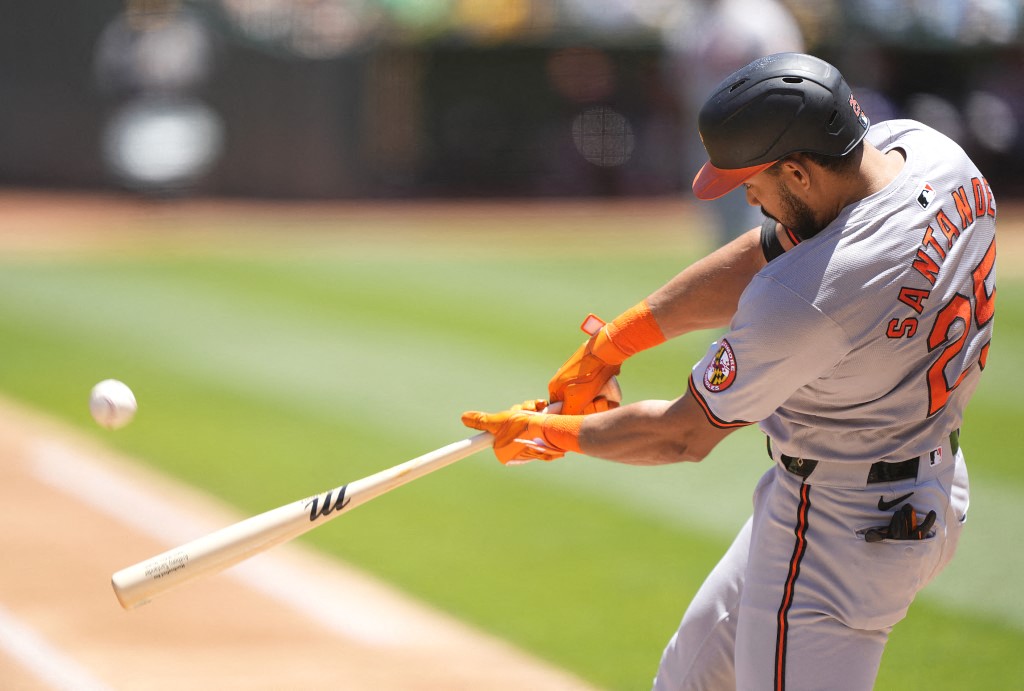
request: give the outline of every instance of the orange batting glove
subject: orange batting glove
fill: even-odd
[[[580,328],[592,336],[560,367],[548,385],[549,396],[552,403],[559,401],[563,402],[562,413],[568,415],[587,414],[616,407],[619,402],[607,396],[606,385],[620,370],[621,363],[637,352],[658,345],[666,340],[645,300],[606,324],[594,315],[589,315]]]
[[[462,423],[470,428],[488,432],[495,436],[493,451],[502,464],[514,464],[537,460],[551,461],[562,457],[569,451],[580,452],[578,438],[583,416],[549,414],[538,412],[545,409],[547,403],[542,400],[530,400],[499,413],[465,412],[462,416]]]

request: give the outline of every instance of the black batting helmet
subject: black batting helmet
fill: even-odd
[[[848,154],[863,138],[870,124],[840,72],[832,65],[813,56],[797,53],[780,53],[758,59],[724,79],[703,106],[697,119],[701,139],[710,158],[694,179],[693,190],[699,199],[713,199],[720,197],[789,154],[807,152],[836,156]]]

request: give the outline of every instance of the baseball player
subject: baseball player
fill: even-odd
[[[753,514],[698,592],[662,655],[655,689],[871,689],[889,633],[906,613],[915,595],[952,559],[968,509],[968,480],[959,434],[963,414],[986,363],[993,326],[995,290],[995,201],[987,181],[956,143],[921,123],[902,119],[871,125],[839,71],[809,54],[785,53],[758,59],[725,79],[709,97],[697,120],[709,159],[692,183],[697,198],[712,199],[742,185],[750,203],[761,207],[766,222],[687,268],[633,308],[596,330],[549,382],[549,401],[561,403],[561,414],[544,413],[545,401],[528,401],[501,413],[466,412],[464,424],[496,434],[495,453],[501,462],[557,458],[570,451],[635,465],[701,461],[730,431],[756,423],[766,435],[771,465],[753,492]],[[619,406],[601,391],[630,355],[691,330],[726,328],[692,369],[683,395],[672,401],[645,401]]]

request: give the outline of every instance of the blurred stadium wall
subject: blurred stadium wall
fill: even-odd
[[[694,139],[693,87],[746,50],[758,50],[756,34],[766,0],[90,0],[85,2],[0,0],[0,185],[125,190],[152,195],[190,194],[310,199],[332,198],[669,195],[685,192],[696,166],[684,152]],[[1021,0],[944,0],[938,3],[891,0],[777,0],[796,25],[806,49],[840,66],[873,120],[912,116],[951,134],[969,150],[1002,193],[1020,194],[1024,185],[1024,53]]]

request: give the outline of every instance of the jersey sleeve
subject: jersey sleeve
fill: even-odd
[[[798,389],[817,379],[832,369],[850,349],[849,340],[842,329],[807,300],[769,277],[757,276],[751,283],[741,300],[728,332],[710,346],[706,354],[692,369],[689,384],[689,391],[701,406],[711,425],[722,428],[738,427],[761,421],[772,414]]]
[[[761,249],[766,261],[769,262],[782,255],[785,251],[777,235],[777,228],[778,222],[773,218],[767,216],[761,226],[760,239]]]

